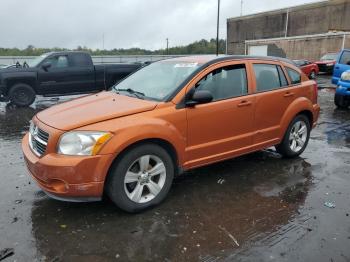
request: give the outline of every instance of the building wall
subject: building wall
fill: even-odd
[[[300,59],[317,60],[323,55],[328,52],[335,52],[341,49],[343,44],[343,36],[333,36],[329,37],[300,39],[285,39],[270,41],[259,41],[252,43],[247,43],[247,51],[250,44],[251,45],[269,45],[268,55],[276,56],[287,57],[291,59]],[[350,37],[348,34],[345,39],[345,48],[350,48]],[[283,52],[279,51],[278,52],[278,48],[284,51]]]
[[[245,49],[244,44],[245,40],[252,40],[294,36],[307,35],[326,33],[330,31],[350,31],[350,0],[333,0],[333,1],[317,3],[269,12],[246,16],[228,19],[227,22],[227,49],[229,54],[244,54]],[[286,33],[287,11],[288,13],[288,28]],[[329,46],[322,46],[323,49]],[[331,45],[331,49],[335,45]]]

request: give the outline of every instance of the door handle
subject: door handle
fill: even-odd
[[[294,96],[294,93],[292,92],[287,92],[282,96],[286,97],[290,97]]]
[[[237,105],[238,107],[249,106],[253,103],[250,101],[242,100],[244,101],[242,101],[238,104]]]
[[[339,69],[339,66],[338,66],[336,67],[335,68],[335,69]]]

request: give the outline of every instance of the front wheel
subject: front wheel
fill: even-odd
[[[335,94],[334,101],[335,105],[339,108],[341,109],[345,109],[350,105],[346,102],[348,101],[345,101],[344,96],[337,94]]]
[[[276,147],[277,152],[281,154],[282,156],[290,158],[299,156],[305,149],[308,143],[311,129],[309,119],[304,115],[297,115],[290,124],[287,130],[281,143],[278,145]]]
[[[22,107],[28,106],[32,104],[35,100],[36,93],[32,87],[28,85],[23,83],[18,83],[20,84],[16,84],[10,88],[9,93],[9,97],[11,102],[17,106]]]
[[[312,70],[309,76],[310,79],[316,79],[316,72],[313,70]]]
[[[170,189],[174,175],[174,164],[171,158],[165,149],[155,144],[144,144],[129,150],[115,163],[111,169],[106,186],[106,190],[109,197],[117,206],[125,211],[133,213],[138,212],[158,204],[164,200]]]

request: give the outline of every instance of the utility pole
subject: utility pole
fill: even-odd
[[[243,0],[241,0],[241,9],[240,16],[244,15],[243,14]]]
[[[170,39],[166,38],[167,47],[166,48],[167,52],[166,50],[168,56],[169,54],[169,40]]]
[[[216,54],[218,57],[219,51],[219,24],[220,8],[220,0],[218,0],[218,4],[217,17],[217,31],[216,46]]]

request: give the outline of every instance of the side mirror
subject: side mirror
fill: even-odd
[[[49,62],[44,62],[41,67],[42,67],[44,71],[45,71],[49,70],[47,69],[51,67],[51,63]]]
[[[208,103],[212,101],[213,99],[212,93],[206,90],[196,90],[198,91],[194,91],[193,93],[188,99],[185,106],[192,107],[198,104]]]

